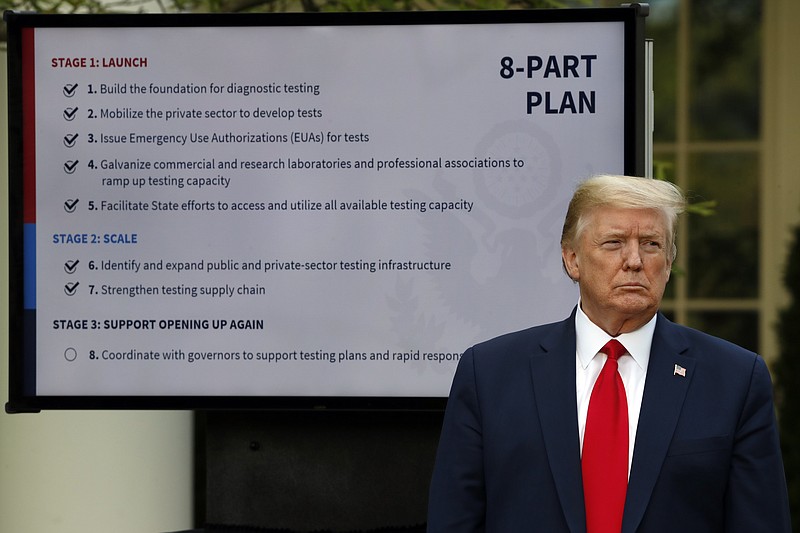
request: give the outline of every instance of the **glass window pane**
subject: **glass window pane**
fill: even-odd
[[[675,154],[672,152],[662,152],[654,151],[653,158],[653,176],[659,179],[663,179],[675,183]],[[665,299],[673,299],[675,296],[675,284],[676,276],[682,276],[686,274],[678,270],[676,265],[674,265],[670,282],[667,284],[664,296]],[[679,256],[681,244],[678,242],[679,252]]]
[[[646,20],[646,37],[653,40],[654,124],[653,138],[655,142],[670,142],[676,140],[677,66],[678,3],[674,0],[650,0],[651,10],[650,14]]]
[[[654,150],[653,155],[653,177],[666,180],[675,183],[676,181],[676,155],[673,151],[667,150],[662,151]]]
[[[719,312],[690,312],[688,318],[689,326],[729,341],[757,353],[758,347],[758,325],[759,321],[757,312],[743,311]]]
[[[760,0],[703,0],[690,2],[691,10],[691,74],[690,135],[693,140],[752,140],[759,138],[760,72],[760,41],[761,11]]]
[[[728,153],[698,154],[690,158],[690,184],[687,192],[692,201],[715,200],[718,204],[715,214],[705,217],[691,214],[683,222],[688,224],[689,242],[688,290],[691,298],[750,298],[758,296],[759,207],[758,162],[757,153]]]

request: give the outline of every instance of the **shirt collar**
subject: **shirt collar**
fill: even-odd
[[[600,350],[612,337],[591,321],[582,310],[579,302],[575,318],[577,354],[581,365],[584,370]],[[648,365],[653,336],[658,315],[654,315],[652,319],[635,331],[621,334],[615,338],[620,341],[640,368],[646,370]]]

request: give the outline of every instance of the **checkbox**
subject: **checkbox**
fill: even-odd
[[[72,347],[69,347],[65,350],[64,355],[65,359],[69,362],[74,362],[77,358],[78,354],[76,349]]]
[[[64,120],[71,121],[75,119],[77,115],[78,107],[75,107],[71,108],[66,108],[63,113]]]
[[[68,174],[73,174],[77,168],[79,161],[77,160],[74,161],[70,160],[64,163],[64,171]]]
[[[76,142],[79,136],[78,132],[73,134],[69,134],[64,136],[64,145],[68,147],[74,147]]]
[[[77,290],[78,287],[80,283],[76,281],[77,282],[72,282],[65,284],[64,289],[65,294],[69,296],[72,296],[76,294]]]
[[[72,97],[76,94],[76,91],[78,87],[77,83],[73,84],[68,84],[64,86],[63,91],[64,96],[71,98]]]
[[[79,199],[68,199],[68,200],[64,202],[64,207],[66,212],[71,213],[75,211],[77,206],[79,202]]]
[[[80,261],[77,259],[69,261],[66,261],[64,265],[64,269],[67,274],[74,274]]]

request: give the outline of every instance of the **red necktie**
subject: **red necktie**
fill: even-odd
[[[595,384],[590,398],[584,435],[582,458],[582,468],[588,533],[620,533],[628,479],[629,432],[626,394],[618,369],[618,358],[628,352],[616,339],[612,339],[600,351],[609,355]]]

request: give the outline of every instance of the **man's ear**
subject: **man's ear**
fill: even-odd
[[[573,281],[577,282],[580,277],[578,259],[576,252],[570,247],[564,246],[566,247],[562,247],[562,264],[564,269],[567,274]]]

